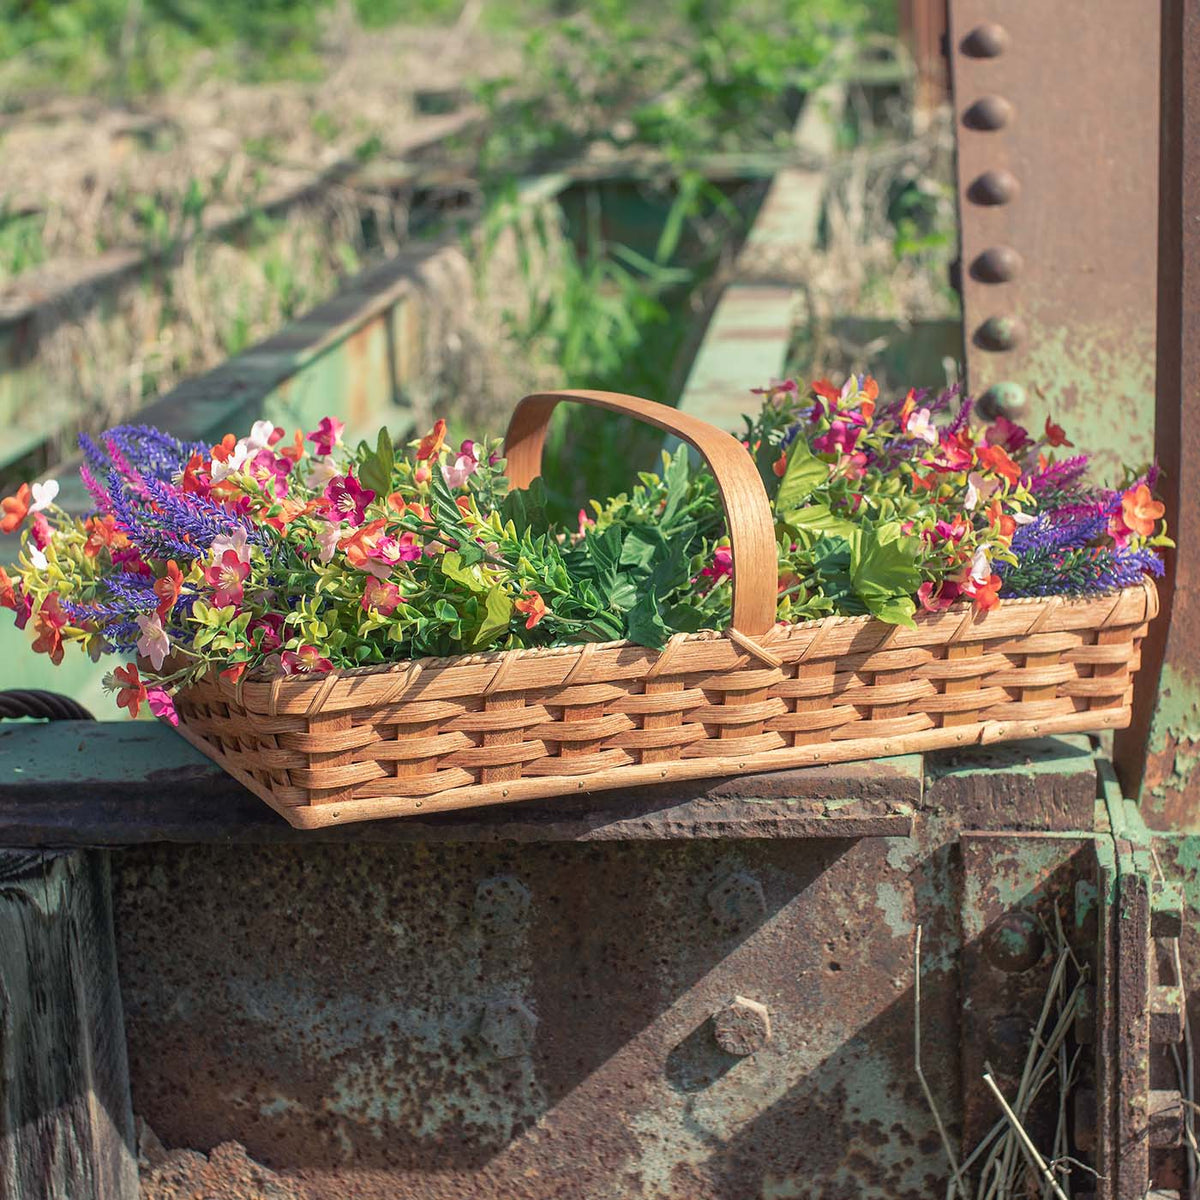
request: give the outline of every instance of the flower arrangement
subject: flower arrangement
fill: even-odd
[[[630,490],[580,511],[576,528],[564,529],[549,519],[540,480],[525,490],[509,489],[498,442],[449,441],[445,420],[398,452],[385,429],[374,444],[344,445],[342,422],[327,416],[314,431],[287,436],[267,420],[211,446],[187,443],[145,426],[118,426],[96,440],[82,436],[81,478],[96,507],[81,519],[59,509],[54,480],[25,485],[0,503],[0,532],[22,531],[16,576],[0,569],[0,602],[56,664],[71,641],[90,653],[130,656],[105,681],[133,717],[144,707],[174,724],[173,693],[213,671],[235,684],[249,672],[318,673],[423,656],[620,639],[660,648],[673,633],[725,627],[730,617],[732,561],[714,480],[680,449]],[[915,391],[885,403],[871,378],[852,375],[840,389],[821,379],[805,391],[791,380],[755,390],[762,399],[743,436],[772,500],[778,546],[778,619],[784,623],[843,613],[911,625],[918,610],[939,611],[961,601],[986,611],[1002,597],[1109,591],[1162,572],[1163,506],[1152,494],[1155,472],[1132,473],[1114,490],[1087,481],[1087,460],[1051,420],[1036,434],[1002,417],[982,424],[954,388],[934,398]]]

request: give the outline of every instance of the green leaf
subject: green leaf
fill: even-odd
[[[523,533],[528,530],[541,530],[547,528],[548,522],[546,515],[546,488],[542,478],[539,476],[534,478],[527,489],[513,489],[505,497],[500,509],[502,520],[506,522],[511,521],[517,531]]]
[[[855,592],[872,611],[879,605],[899,597],[910,598],[922,582],[919,567],[920,544],[918,538],[901,536],[898,523],[877,527],[861,526],[850,539],[852,560],[851,571]]]
[[[484,605],[485,610],[482,621],[471,642],[472,648],[488,644],[508,627],[513,611],[513,601],[498,585],[488,592]]]
[[[853,522],[834,514],[828,505],[820,504],[813,504],[789,511],[779,522],[792,533],[824,533],[835,534],[844,538],[849,536],[857,527]]]
[[[442,574],[452,581],[460,584],[470,591],[481,594],[488,589],[488,585],[480,573],[472,567],[465,567],[462,563],[459,551],[446,551],[440,558],[439,563]]]
[[[627,635],[630,640],[642,645],[658,649],[665,645],[670,633],[662,617],[657,599],[652,591],[644,591],[627,616]]]
[[[786,519],[791,519],[792,511],[800,507],[812,492],[828,480],[830,468],[828,464],[814,456],[806,440],[801,434],[792,441],[787,467],[775,499],[775,511]]]
[[[867,599],[865,603],[873,616],[888,623],[902,625],[909,628],[915,628],[914,614],[916,607],[911,597],[905,596],[886,599]]]

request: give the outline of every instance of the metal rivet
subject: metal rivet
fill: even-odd
[[[763,1047],[771,1036],[770,1016],[766,1007],[759,1002],[740,996],[734,996],[713,1018],[713,1033],[718,1044],[725,1053],[739,1057],[744,1057],[754,1053]]]
[[[707,898],[710,909],[719,922],[730,926],[739,926],[761,918],[766,910],[764,891],[760,882],[751,874],[745,871],[733,873],[710,890]]]
[[[984,22],[968,33],[961,44],[962,51],[969,56],[980,58],[996,58],[1007,50],[1011,41],[1009,34],[1002,26],[994,22]]]
[[[489,1002],[485,1008],[480,1023],[479,1034],[481,1041],[496,1059],[509,1059],[521,1056],[530,1050],[538,1022],[537,1018],[520,999],[511,998]]]
[[[1025,331],[1023,323],[1017,317],[996,315],[986,319],[977,329],[974,338],[976,344],[981,348],[996,351],[1010,351],[1024,336]]]
[[[989,388],[980,399],[980,412],[986,418],[993,419],[1002,415],[1012,420],[1022,414],[1027,404],[1027,396],[1025,390],[1021,385],[1010,382],[1001,382]]]
[[[1015,114],[1014,106],[1004,97],[997,95],[986,95],[977,100],[967,108],[963,115],[963,124],[970,129],[983,132],[1001,130],[1011,122]]]
[[[1012,173],[1004,169],[993,169],[985,172],[972,182],[967,191],[968,200],[981,205],[1001,205],[1009,203],[1016,198],[1020,190],[1019,181]]]
[[[1023,257],[1012,247],[1001,245],[986,249],[973,260],[970,268],[972,277],[978,281],[988,283],[1001,283],[1010,281],[1018,275],[1023,268]]]
[[[988,959],[996,968],[1007,973],[1020,973],[1032,968],[1041,960],[1045,951],[1045,937],[1035,917],[1027,911],[1009,912],[993,924],[986,935],[985,952]]]

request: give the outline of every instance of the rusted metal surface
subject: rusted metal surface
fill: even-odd
[[[897,0],[899,35],[913,57],[918,72],[914,103],[918,110],[929,110],[944,102],[947,97],[948,77],[945,54],[948,19],[948,0]]]
[[[1001,7],[983,0],[956,0],[951,7],[950,49],[957,131],[965,354],[970,391],[987,395],[987,406],[1039,429],[1049,413],[1079,435],[1104,469],[1151,458],[1154,421],[1146,398],[1154,389],[1155,301],[1155,197],[1158,103],[1158,6],[1117,0],[1011,0]]]
[[[1168,557],[1168,574],[1161,592],[1164,616],[1153,624],[1143,650],[1143,668],[1136,683],[1133,725],[1116,739],[1117,764],[1128,794],[1141,798],[1148,823],[1157,829],[1200,832],[1200,777],[1194,769],[1200,758],[1200,677],[1196,666],[1200,640],[1200,568],[1194,548],[1200,543],[1200,416],[1194,391],[1200,375],[1200,4],[1193,0],[1163,5],[1162,56],[1162,122],[1159,183],[1159,321],[1155,451],[1163,470],[1159,482],[1172,535],[1183,550]]]

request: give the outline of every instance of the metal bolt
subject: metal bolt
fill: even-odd
[[[1024,410],[1027,404],[1027,396],[1025,390],[1021,385],[1010,382],[1004,382],[991,386],[980,399],[980,414],[990,419],[1002,415],[1011,419],[1019,416]]]
[[[971,265],[971,274],[977,281],[987,283],[1001,283],[1010,281],[1016,277],[1024,267],[1022,256],[1010,246],[997,246],[988,248],[975,258]]]
[[[961,44],[962,52],[971,57],[982,58],[996,58],[1007,50],[1011,41],[1010,36],[1004,28],[995,22],[984,22],[968,33]]]
[[[970,129],[983,132],[1000,130],[1009,124],[1015,116],[1015,109],[1011,102],[999,95],[986,95],[977,100],[966,109],[963,115],[964,125]]]
[[[1151,1089],[1148,1094],[1146,1115],[1149,1145],[1155,1148],[1175,1148],[1184,1145],[1184,1108],[1181,1093],[1176,1090]]]
[[[1034,917],[1028,911],[1009,912],[992,925],[988,932],[985,943],[985,954],[994,967],[1007,973],[1019,973],[1030,969],[1040,961],[1045,951],[1045,940],[1043,932]]]
[[[996,315],[988,318],[980,325],[975,334],[975,342],[982,348],[994,351],[1010,351],[1024,336],[1025,331],[1023,323],[1017,317]]]
[[[762,884],[751,873],[740,871],[732,874],[716,885],[708,894],[708,903],[713,914],[722,924],[734,927],[747,924],[762,917],[767,909]]]
[[[495,936],[510,934],[520,927],[528,912],[531,902],[531,892],[513,875],[497,875],[483,880],[477,885],[474,903],[474,910],[477,921],[489,933]]]
[[[1007,204],[1014,200],[1020,192],[1020,184],[1015,175],[1004,169],[993,169],[985,172],[973,181],[967,191],[967,198],[975,204],[994,206]]]
[[[740,996],[735,996],[713,1016],[713,1030],[716,1041],[725,1053],[739,1057],[744,1057],[754,1053],[763,1047],[771,1037],[771,1024],[767,1008],[759,1002]]]
[[[528,1053],[532,1045],[537,1024],[537,1018],[520,999],[510,998],[488,1002],[484,1010],[479,1029],[480,1039],[494,1057],[501,1060],[514,1058]]]

